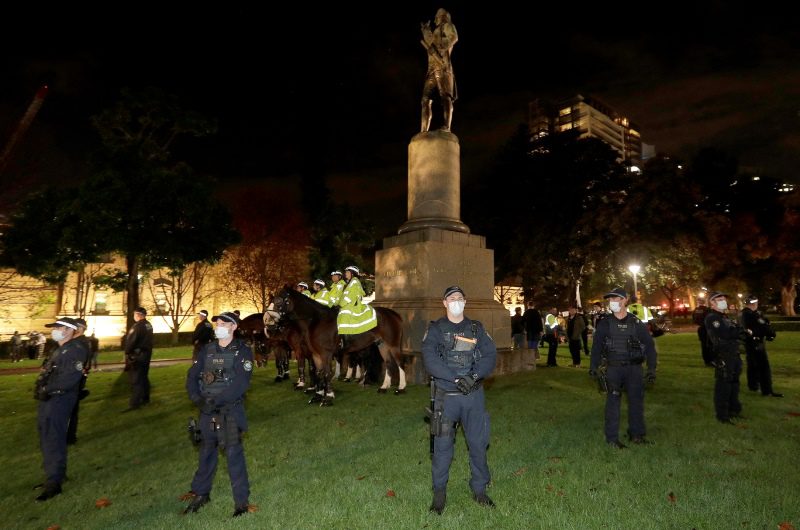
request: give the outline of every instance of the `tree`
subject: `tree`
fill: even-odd
[[[195,113],[183,110],[176,99],[156,89],[148,89],[140,93],[124,91],[121,101],[114,107],[94,117],[93,122],[103,142],[103,147],[94,161],[97,170],[81,187],[81,197],[87,229],[96,245],[106,252],[117,252],[125,257],[126,269],[111,276],[108,286],[120,290],[123,281],[127,297],[128,326],[132,324],[132,312],[139,304],[139,278],[142,273],[163,267],[177,273],[194,262],[212,263],[220,259],[225,248],[237,241],[238,237],[231,224],[230,214],[215,197],[216,183],[208,176],[197,174],[184,162],[172,160],[172,149],[177,139],[187,135],[198,137],[214,132],[215,126]]]
[[[180,270],[164,270],[160,269],[152,271],[148,274],[146,283],[152,299],[156,301],[156,314],[161,316],[172,332],[172,345],[178,344],[179,331],[182,324],[197,313],[197,308],[207,297],[213,293],[208,287],[208,274],[211,267],[206,263],[194,262]]]
[[[78,271],[104,254],[118,253],[124,256],[127,267],[96,278],[94,282],[127,292],[128,327],[133,323],[132,312],[139,304],[139,277],[149,270],[161,268],[178,271],[193,262],[212,262],[220,258],[225,247],[237,241],[238,236],[231,226],[229,213],[214,196],[217,185],[210,177],[194,173],[186,163],[173,160],[171,149],[179,138],[186,135],[201,136],[213,132],[215,126],[195,113],[184,111],[175,99],[156,89],[149,89],[139,93],[124,91],[118,104],[93,118],[93,122],[101,137],[102,145],[92,160],[93,174],[75,190],[50,189],[32,197],[13,219],[13,227],[3,235],[4,254],[18,272],[49,281],[63,281],[68,271]]]
[[[223,262],[223,272],[220,282],[224,291],[234,299],[243,299],[264,312],[271,301],[271,296],[287,283],[293,283],[304,278],[308,272],[309,237],[307,227],[301,213],[282,196],[270,196],[258,188],[250,186],[239,190],[235,195],[234,202],[239,205],[236,211],[235,223],[242,236],[242,243],[227,249]]]

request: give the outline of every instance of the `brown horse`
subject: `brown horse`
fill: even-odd
[[[384,363],[384,381],[378,392],[385,393],[391,384],[390,368],[395,365],[399,372],[399,382],[396,394],[404,393],[406,385],[405,373],[401,365],[402,319],[398,313],[388,308],[376,307],[377,324],[375,328],[361,334],[341,336],[337,333],[337,310],[327,307],[296,291],[287,284],[273,300],[275,311],[295,322],[303,331],[303,340],[311,354],[320,379],[319,387],[317,392],[322,406],[332,404],[334,394],[331,385],[331,367],[334,356],[337,352],[346,354],[366,349],[373,344],[377,346]],[[343,346],[340,341],[342,337],[346,337]]]
[[[261,366],[268,353],[266,349],[266,338],[263,325],[263,313],[254,313],[242,319],[240,324],[237,329],[236,333],[242,337],[251,346],[257,366]]]
[[[306,382],[306,362],[311,363],[311,356],[303,343],[302,331],[296,323],[284,317],[274,309],[274,305],[270,304],[264,314],[263,319],[264,332],[267,338],[267,349],[273,353],[276,365],[277,373],[275,381],[278,382],[289,377],[289,361],[293,352],[296,358],[298,369],[298,379],[294,386],[295,390],[307,391]],[[311,374],[311,380],[315,383],[315,375],[312,369]]]

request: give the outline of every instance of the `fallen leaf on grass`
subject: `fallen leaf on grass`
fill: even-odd
[[[248,504],[248,505],[247,509],[248,513],[254,513],[258,511],[258,506],[253,504]]]
[[[564,492],[563,490],[559,490],[557,493],[557,496],[564,496]]]
[[[95,507],[98,508],[103,508],[111,505],[112,503],[107,497],[103,497],[101,498],[96,500],[95,503]]]
[[[525,473],[527,469],[526,467],[521,467],[523,468],[520,468],[513,473],[514,476],[520,476]]]
[[[800,412],[787,412],[787,415],[793,417],[800,417]]]
[[[552,462],[559,462],[563,459],[562,458],[561,456],[552,456],[548,457],[548,460]]]
[[[364,479],[367,476],[363,475],[358,477],[357,476],[357,480],[359,480],[359,481]]]
[[[59,530],[61,529],[60,525],[56,525],[58,524],[54,525],[51,525],[51,526],[46,529],[48,530]]]
[[[723,453],[730,456],[735,456],[740,454],[741,453],[733,449],[726,449],[722,451],[724,452]]]
[[[394,491],[390,489],[390,490],[387,491],[386,496],[389,497],[395,497],[396,495]]]
[[[552,491],[554,489],[552,485],[548,484],[546,486],[546,490],[548,491]]]
[[[676,503],[676,497],[673,492],[670,492],[668,495],[668,499],[670,503]]]
[[[795,530],[795,527],[789,522],[781,522],[779,525],[779,530]]]
[[[182,501],[188,501],[193,500],[196,496],[196,495],[193,491],[189,491],[189,492],[183,494],[179,496],[179,500]]]

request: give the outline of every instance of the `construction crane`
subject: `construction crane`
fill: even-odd
[[[10,158],[15,146],[27,131],[42,105],[45,98],[48,92],[48,85],[43,85],[37,91],[32,101],[24,115],[15,128],[5,147],[0,155],[0,175],[1,177]]]

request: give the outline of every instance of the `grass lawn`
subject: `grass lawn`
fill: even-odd
[[[162,347],[154,349],[152,359],[155,360],[168,359],[191,358],[192,354],[192,346],[175,346],[173,347]],[[39,368],[42,364],[42,359],[28,359],[26,356],[21,362],[11,363],[8,358],[0,360],[0,375],[3,370],[25,368]],[[98,353],[98,363],[101,369],[103,364],[118,364],[124,362],[124,355],[122,350],[103,350]]]
[[[184,393],[185,364],[151,370],[153,404],[139,411],[121,415],[129,396],[124,373],[92,373],[88,386],[92,393],[82,404],[77,446],[71,447],[64,493],[45,503],[35,503],[32,486],[43,479],[36,429],[36,402],[31,398],[35,373],[0,377],[2,428],[6,449],[0,457],[4,477],[0,490],[0,528],[121,529],[225,528],[348,529],[402,528],[717,529],[800,527],[800,332],[783,332],[768,346],[776,390],[787,395],[782,399],[761,396],[744,389],[741,394],[746,419],[731,427],[715,421],[712,401],[713,371],[703,366],[696,336],[688,332],[660,337],[658,380],[646,395],[646,418],[651,445],[618,450],[607,447],[603,437],[603,398],[586,374],[587,368],[555,368],[494,378],[486,383],[487,407],[493,420],[489,461],[494,480],[488,492],[498,505],[494,510],[481,508],[469,498],[467,449],[459,432],[448,492],[448,505],[442,517],[427,513],[431,498],[427,427],[422,418],[429,398],[428,387],[412,386],[406,395],[378,395],[373,387],[336,383],[336,406],[327,409],[312,405],[287,382],[273,383],[274,367],[256,370],[246,404],[250,426],[245,445],[253,502],[260,510],[232,521],[233,504],[224,457],[220,461],[211,503],[193,516],[178,515],[185,505],[177,497],[188,489],[197,464],[197,452],[189,443],[185,422],[196,412]],[[566,346],[559,349],[560,365],[569,364]],[[112,503],[103,509],[94,506],[103,497]],[[628,426],[624,404],[622,431]]]

